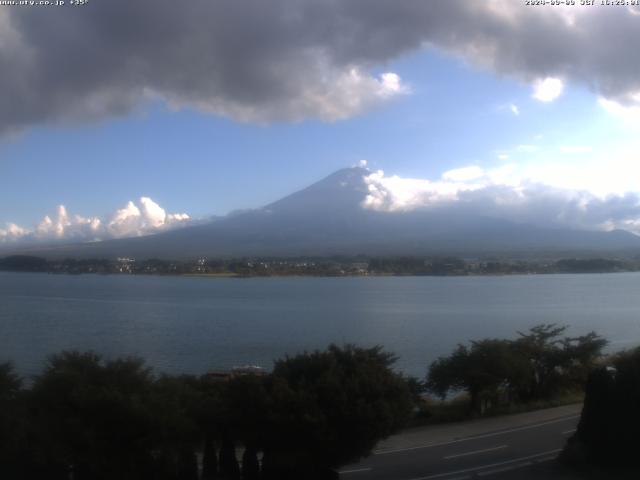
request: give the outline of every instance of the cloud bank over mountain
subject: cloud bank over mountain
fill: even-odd
[[[187,3],[167,0],[94,0],[82,8],[5,8],[0,11],[0,89],[11,94],[0,96],[0,132],[9,132],[42,123],[83,122],[129,113],[151,99],[160,99],[175,108],[189,107],[242,121],[260,122],[291,121],[314,118],[330,121],[351,117],[410,91],[410,87],[387,66],[391,61],[422,48],[434,48],[460,56],[473,64],[533,85],[532,97],[548,102],[558,98],[571,84],[580,84],[623,109],[640,105],[640,63],[635,60],[635,46],[640,40],[640,17],[638,7],[528,7],[510,0],[471,2],[464,0],[421,1],[407,0],[275,0],[267,2],[194,0]]]
[[[86,242],[120,238],[142,236],[188,225],[190,221],[189,215],[182,213],[174,214],[168,213],[149,197],[141,197],[137,205],[130,200],[125,207],[117,210],[106,218],[102,219],[98,217],[85,217],[78,215],[70,215],[65,206],[60,205],[57,210],[57,214],[53,218],[47,215],[33,230],[10,223],[4,229],[0,228],[0,243],[70,241]]]
[[[561,181],[553,181],[553,172],[546,171],[547,175],[529,176],[518,165],[508,164],[501,167],[485,170],[477,166],[470,166],[445,172],[440,178],[435,180],[389,176],[382,171],[373,172],[364,178],[369,190],[363,204],[364,208],[381,211],[398,212],[426,209],[454,212],[472,216],[497,218],[525,224],[547,227],[595,230],[608,230],[621,229],[640,234],[640,195],[634,192],[594,194],[585,188],[572,188],[562,185]]]
[[[494,168],[483,168],[473,165],[447,171],[435,179],[401,177],[367,169],[363,160],[358,166],[343,171],[338,190],[329,189],[310,205],[320,206],[335,218],[358,209],[392,213],[419,211],[434,211],[473,221],[490,218],[547,228],[606,231],[621,229],[640,235],[640,194],[630,190],[612,188],[598,192],[591,189],[588,180],[601,179],[606,174],[580,162],[572,169],[564,165],[555,170],[553,166],[534,170],[521,165],[510,163]],[[60,206],[55,217],[46,216],[37,226],[31,229],[10,223],[0,230],[0,243],[39,243],[55,241],[70,241],[85,242],[141,236],[193,225],[194,221],[185,213],[168,213],[150,198],[142,197],[138,203],[130,202],[106,218],[90,217],[69,214],[64,206]],[[608,164],[605,169],[615,172],[608,178],[609,186],[624,187],[624,177],[629,177],[630,171],[621,165]],[[272,206],[228,215],[227,220],[246,214],[271,213]],[[343,198],[339,195],[345,189],[353,189],[358,194]],[[303,204],[294,200],[296,208],[304,210]],[[313,217],[313,208],[302,215]],[[349,181],[344,180],[345,172],[349,173]],[[209,222],[200,221],[196,224],[205,225]],[[335,205],[337,197],[343,199]]]

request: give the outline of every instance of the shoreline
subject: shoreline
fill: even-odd
[[[0,273],[19,273],[76,276],[83,275],[118,276],[129,277],[133,276],[150,277],[176,277],[199,278],[379,278],[402,277],[459,278],[493,277],[491,278],[537,276],[548,275],[601,275],[639,273],[639,270],[589,272],[525,272],[503,273],[468,273],[460,274],[452,273],[448,274],[412,273],[373,273],[361,274],[355,273],[333,274],[305,274],[299,273],[258,275],[234,273],[235,272],[221,273],[153,273],[141,272],[137,273],[131,272],[76,272],[42,271],[4,270],[0,270]]]

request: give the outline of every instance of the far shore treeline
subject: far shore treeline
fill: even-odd
[[[466,403],[466,418],[494,413],[504,406],[544,405],[567,392],[586,391],[585,406],[578,429],[565,450],[564,459],[576,466],[596,464],[604,468],[636,465],[635,438],[640,428],[640,349],[603,357],[606,341],[593,332],[576,338],[563,336],[566,328],[544,323],[519,334],[513,339],[483,339],[461,346],[430,364],[424,380],[404,377],[393,369],[395,356],[379,347],[329,346],[326,350],[303,353],[275,361],[273,371],[214,372],[201,376],[156,374],[139,358],[106,359],[95,353],[66,351],[50,357],[40,374],[26,382],[18,376],[10,363],[0,364],[0,477],[4,479],[95,480],[145,480],[336,479],[336,469],[370,454],[380,440],[421,419],[435,416],[437,409],[447,403]]]
[[[125,257],[113,259],[50,259],[27,255],[12,255],[0,259],[0,271],[81,274],[95,273],[104,274],[189,275],[231,276],[251,277],[260,276],[352,276],[375,275],[419,275],[442,276],[577,273],[603,273],[640,271],[640,257],[606,258],[572,258],[525,260],[498,258],[461,258],[450,256],[422,257],[383,257],[357,256],[276,258],[266,257],[228,259],[216,259],[200,258],[189,260],[175,261],[160,259],[138,259]]]

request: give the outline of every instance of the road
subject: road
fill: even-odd
[[[556,458],[568,438],[575,430],[582,405],[572,405],[521,414],[408,430],[381,443],[373,455],[359,463],[343,467],[340,471],[340,478],[344,480],[462,480],[495,476],[505,478],[504,473],[549,462]]]

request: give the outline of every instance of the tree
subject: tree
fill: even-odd
[[[239,470],[235,457],[234,440],[240,443],[245,447],[242,459],[242,473],[243,479],[250,480],[259,477],[259,471],[258,452],[264,440],[267,423],[269,404],[269,394],[267,389],[268,377],[252,375],[241,375],[232,378],[224,384],[223,390],[221,412],[223,417],[221,422],[224,439],[223,446],[227,447],[225,453],[225,474],[230,477],[237,477]]]
[[[571,338],[568,337],[563,339],[561,344],[564,355],[563,368],[567,386],[571,388],[583,388],[586,384],[589,374],[595,367],[598,361],[602,356],[602,352],[608,342],[594,332],[590,332],[582,336]]]
[[[215,480],[218,476],[218,459],[214,441],[210,434],[205,432],[205,436],[203,452],[202,469],[202,480]]]
[[[223,434],[219,456],[220,477],[225,480],[240,480],[240,468],[237,459],[235,449],[236,445],[230,431],[225,431]]]
[[[560,377],[558,369],[566,362],[566,357],[559,346],[562,342],[560,335],[566,331],[567,327],[553,324],[542,324],[532,327],[527,334],[518,331],[520,338],[515,342],[517,350],[527,359],[529,366],[529,373],[520,380],[519,393],[522,399],[529,400],[540,398],[547,395],[558,387],[558,381]]]
[[[218,448],[221,443],[221,431],[220,424],[217,422],[219,413],[217,397],[214,401],[210,397],[205,399],[205,408],[200,416],[200,426],[203,432],[204,439],[202,465],[202,480],[214,480],[220,478]],[[205,392],[205,396],[210,392]]]
[[[640,348],[621,353],[613,357],[610,366],[595,369],[588,378],[584,405],[576,434],[570,439],[564,453],[565,459],[580,463],[595,464],[607,467],[635,467],[637,479],[638,461],[638,444],[637,439],[640,428]],[[613,473],[609,478],[614,478]]]
[[[24,458],[25,444],[25,412],[22,406],[22,381],[14,372],[12,364],[3,362],[0,366],[0,464],[2,468],[3,478],[15,479],[22,478],[22,470],[28,459]]]
[[[332,345],[325,351],[317,351],[283,359],[276,362],[270,387],[269,425],[265,437],[263,475],[267,478],[331,478],[330,470],[369,454],[377,442],[395,432],[404,425],[412,409],[411,393],[404,378],[390,369],[396,358],[379,347],[364,349],[349,345],[342,347]]]
[[[573,338],[569,337],[559,338],[568,328],[554,324],[542,324],[532,327],[527,334],[519,332],[520,338],[513,343],[515,347],[528,363],[528,372],[518,380],[519,387],[518,392],[521,399],[530,400],[545,398],[552,396],[563,388],[583,388],[588,373],[606,345],[606,341],[593,332],[584,336]]]
[[[150,372],[139,359],[127,359],[104,362],[98,355],[91,353],[65,352],[50,358],[44,373],[36,378],[30,396],[30,407],[33,414],[34,432],[38,464],[49,478],[66,478],[72,469],[77,480],[90,479],[133,479],[149,476],[153,450],[152,427],[153,419],[149,411],[152,380]]]
[[[149,408],[154,418],[153,425],[154,453],[163,457],[165,464],[164,469],[170,472],[170,478],[176,478],[180,480],[197,480],[197,461],[195,453],[203,444],[204,438],[199,421],[199,414],[204,402],[199,381],[196,377],[187,375],[175,376],[163,375],[153,383]]]
[[[606,341],[593,332],[579,337],[560,337],[567,327],[548,324],[533,326],[527,333],[519,333],[517,340],[488,339],[470,342],[470,346],[458,345],[449,356],[440,357],[430,365],[426,383],[429,391],[443,398],[452,392],[463,390],[469,394],[471,414],[481,414],[501,397],[505,402],[537,400],[554,396],[565,390],[583,389],[588,373],[600,357]]]
[[[43,258],[23,255],[13,255],[15,256],[10,256],[0,259],[0,270],[16,271],[23,272],[46,272],[49,266],[48,262]]]
[[[484,340],[471,342],[470,348],[460,344],[450,356],[439,358],[431,364],[427,378],[427,389],[443,398],[451,391],[464,390],[470,395],[470,413],[482,414],[491,401],[495,402],[500,390],[509,391],[511,384],[511,379],[515,377],[518,363],[514,357],[514,353],[511,343],[505,340],[486,339]]]

